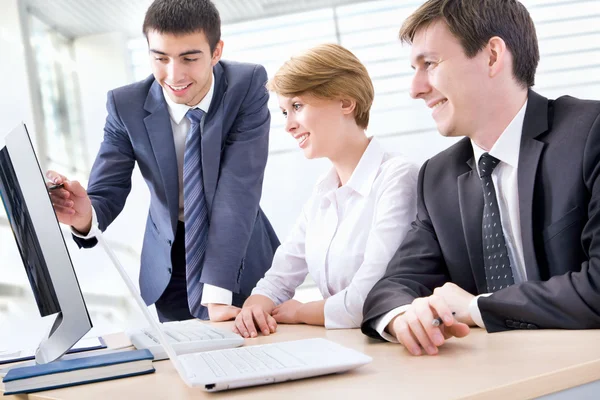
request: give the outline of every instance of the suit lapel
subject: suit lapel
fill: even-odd
[[[210,106],[206,116],[202,132],[202,163],[204,190],[208,208],[209,216],[211,216],[212,206],[219,176],[220,166],[221,146],[223,139],[223,129],[224,111],[222,105],[227,87],[227,83],[221,63],[217,63],[213,68],[215,80],[215,86]]]
[[[539,161],[545,144],[535,138],[548,130],[548,100],[534,92],[530,90],[528,96],[528,103],[525,115],[522,134],[518,167],[518,184],[521,231],[525,267],[528,280],[540,280],[540,275],[536,257],[533,236],[533,200],[536,176]]]
[[[155,81],[152,85],[145,103],[144,109],[151,113],[143,119],[157,163],[165,192],[173,231],[175,233],[179,209],[179,181],[175,148],[170,117],[164,97],[161,86]]]
[[[487,287],[484,266],[482,247],[482,227],[483,205],[483,193],[479,176],[475,167],[470,141],[467,139],[463,143],[470,148],[465,148],[465,154],[471,153],[471,158],[465,163],[470,167],[468,171],[458,176],[457,180],[460,209],[466,244],[473,275],[476,285],[478,293],[486,293]]]

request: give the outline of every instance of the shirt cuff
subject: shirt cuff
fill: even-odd
[[[390,342],[395,343],[400,343],[397,338],[390,334],[385,331],[386,328],[393,318],[404,313],[410,306],[410,304],[407,304],[396,308],[390,311],[378,319],[374,321],[375,329],[384,339]]]
[[[232,305],[232,291],[215,286],[205,283],[204,285],[201,303],[203,306],[207,306],[209,304],[217,304]]]
[[[362,320],[362,309],[358,310],[356,314],[352,316],[352,312],[348,308],[346,304],[346,295],[349,293],[345,290],[326,299],[324,306],[324,320],[326,329],[340,329],[355,328],[359,327]]]
[[[473,298],[469,304],[468,309],[471,317],[474,323],[479,327],[485,329],[485,325],[482,318],[481,313],[478,306],[477,300],[481,297],[487,297],[491,295],[493,293],[485,293],[487,294],[482,294],[477,296]]]
[[[86,236],[84,235],[71,226],[71,233],[75,236],[77,237],[85,240],[94,238],[96,236],[98,227],[98,222],[96,213],[94,208],[92,205],[92,221],[90,229]]]

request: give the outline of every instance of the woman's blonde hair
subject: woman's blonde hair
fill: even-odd
[[[268,89],[282,96],[291,97],[305,95],[311,95],[321,99],[333,100],[338,99],[353,99],[356,103],[354,115],[357,125],[364,129],[368,127],[370,109],[374,98],[374,89],[371,80],[365,67],[352,52],[337,44],[321,44],[287,61],[267,84]]]

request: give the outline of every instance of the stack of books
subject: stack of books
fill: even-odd
[[[35,392],[82,384],[115,379],[156,372],[151,363],[154,357],[148,349],[141,350],[129,350],[112,352],[107,354],[93,355],[71,359],[59,360],[46,364],[20,367],[16,366],[10,369],[2,379],[0,390],[6,395]]]

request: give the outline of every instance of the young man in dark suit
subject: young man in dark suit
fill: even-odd
[[[87,193],[79,184],[51,171],[47,175],[56,183],[64,183],[64,189],[50,192],[60,222],[73,226],[79,246],[90,247],[96,244],[96,229],[105,230],[121,211],[131,188],[131,174],[136,161],[150,190],[151,200],[141,257],[140,286],[142,296],[147,304],[155,304],[161,321],[197,318],[217,320],[234,319],[246,297],[271,264],[274,252],[279,242],[269,222],[259,207],[264,170],[267,159],[270,116],[267,105],[266,72],[262,66],[220,60],[224,43],[220,39],[220,17],[215,5],[208,0],[156,0],[148,9],[142,29],[147,39],[153,75],[142,81],[108,92],[108,115],[104,131],[104,139],[91,173]]]
[[[411,62],[415,72],[411,88],[411,96],[425,101],[442,135],[467,137],[426,162],[421,169],[418,182],[418,215],[406,238],[389,264],[386,274],[374,287],[366,299],[362,329],[367,335],[402,342],[413,355],[436,354],[447,338],[467,336],[470,326],[485,327],[488,332],[545,328],[574,329],[600,328],[600,102],[580,100],[566,96],[551,101],[531,90],[539,57],[535,27],[525,7],[516,0],[429,0],[404,22],[400,34],[401,40],[412,44]]]

